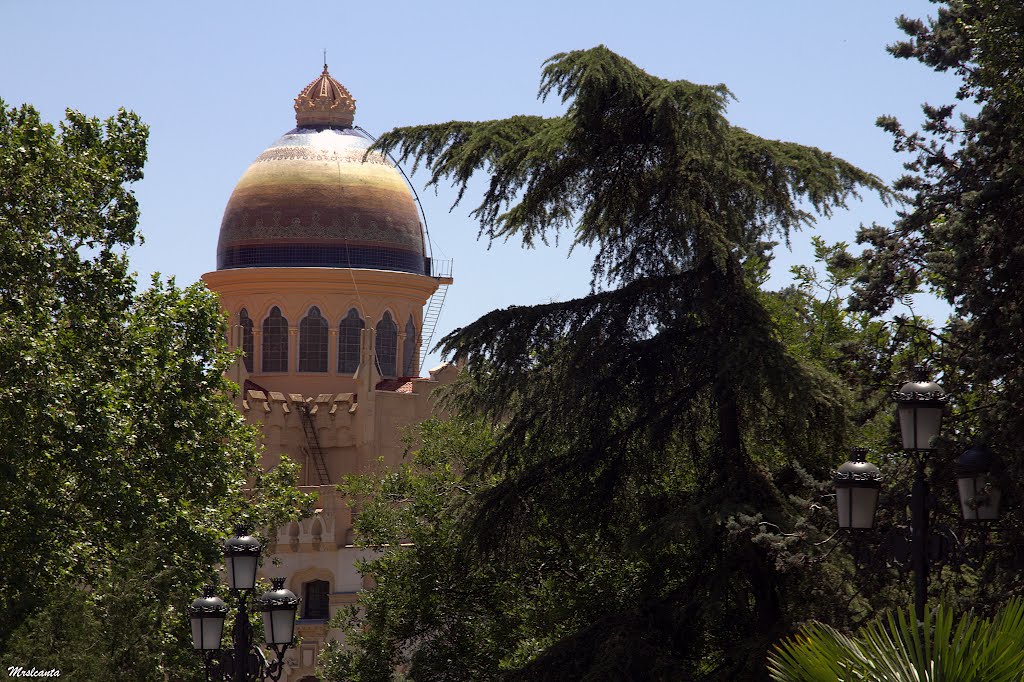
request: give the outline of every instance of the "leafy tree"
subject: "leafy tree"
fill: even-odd
[[[458,556],[458,578],[498,570],[495,589],[522,589],[545,619],[518,631],[516,642],[481,649],[487,665],[464,669],[456,647],[449,631],[467,610],[442,591],[427,612],[410,609],[369,625],[383,628],[370,647],[354,651],[347,672],[373,669],[357,679],[381,679],[390,665],[406,663],[415,679],[651,679],[764,677],[764,653],[800,613],[833,608],[832,601],[807,599],[828,589],[824,564],[807,565],[794,548],[807,505],[791,497],[803,469],[822,476],[846,434],[848,395],[823,367],[787,349],[756,284],[772,241],[813,222],[815,212],[828,214],[863,187],[886,194],[879,179],[821,150],[786,142],[765,140],[729,124],[723,113],[731,95],[726,88],[655,78],[604,47],[557,55],[546,62],[539,94],[561,96],[567,113],[551,118],[524,116],[478,123],[456,122],[397,129],[381,137],[377,147],[427,167],[433,184],[451,178],[461,200],[474,173],[487,172],[491,181],[474,213],[488,239],[520,237],[526,246],[569,232],[573,243],[596,248],[591,295],[575,300],[495,311],[442,340],[443,348],[467,363],[468,386],[452,398],[460,411],[495,423],[495,444],[466,469],[465,477],[481,486],[468,495],[449,531]],[[499,618],[484,594],[475,605]],[[386,582],[389,572],[375,566],[374,576]]]
[[[979,592],[973,597],[994,606],[1011,594],[1021,594],[1016,575],[1021,564],[1014,548],[1024,541],[1024,520],[1015,508],[1024,471],[1024,366],[1021,351],[1024,346],[1024,288],[1020,275],[1024,268],[1024,154],[1019,143],[1024,135],[1024,51],[1024,11],[1019,4],[984,0],[959,0],[938,3],[937,15],[927,21],[902,17],[897,21],[909,38],[890,47],[893,56],[916,60],[935,71],[955,73],[960,80],[956,103],[923,105],[924,122],[918,131],[909,132],[894,117],[881,117],[878,124],[893,134],[895,150],[907,154],[906,173],[895,185],[910,203],[894,225],[863,228],[857,239],[866,246],[855,306],[876,316],[890,309],[901,297],[926,288],[950,303],[954,313],[941,330],[931,332],[937,340],[928,349],[934,371],[954,398],[944,448],[956,453],[977,441],[987,442],[1003,458],[1006,517],[977,577]],[[950,480],[952,461],[937,461],[935,475]]]
[[[932,612],[927,612],[923,624],[919,624],[910,607],[893,612],[862,627],[854,637],[849,637],[824,624],[814,623],[804,626],[797,635],[781,644],[770,656],[769,665],[773,679],[782,682],[830,682],[834,680],[870,680],[874,682],[901,682],[908,680],[955,682],[1012,682],[1020,680],[1024,662],[1024,602],[1014,598],[991,619],[984,619],[970,612],[955,620],[953,609],[944,605]]]
[[[778,292],[762,291],[763,300],[788,351],[806,362],[816,362],[841,379],[854,393],[852,422],[860,428],[853,442],[870,450],[883,451],[891,444],[892,404],[887,389],[904,366],[913,365],[919,339],[919,331],[900,318],[890,321],[879,320],[864,312],[851,310],[846,306],[851,284],[864,270],[863,264],[851,255],[845,242],[829,244],[820,236],[812,236],[815,264],[792,266],[793,284]]]
[[[896,57],[916,59],[937,71],[953,71],[962,77],[957,98],[974,106],[961,107],[959,123],[954,122],[956,105],[924,106],[925,122],[920,132],[908,133],[893,117],[881,117],[878,124],[893,133],[895,150],[910,154],[906,173],[896,185],[910,198],[910,208],[891,229],[876,226],[863,230],[858,240],[869,245],[862,258],[868,266],[858,292],[858,307],[877,314],[890,308],[895,299],[927,285],[954,307],[955,317],[945,336],[950,347],[944,366],[964,392],[986,386],[992,389],[986,399],[995,409],[981,411],[973,424],[980,433],[1010,439],[1006,445],[1019,443],[1022,414],[1016,407],[1024,377],[1019,359],[1021,322],[1017,302],[1024,299],[1018,274],[1024,266],[1021,251],[1021,155],[1018,142],[1024,121],[1024,102],[1018,95],[1024,72],[1024,57],[1017,48],[1024,39],[1023,11],[1012,3],[972,2],[941,3],[937,16],[927,22],[901,17],[898,23],[911,38],[889,48]]]
[[[479,422],[457,417],[449,421],[427,421],[418,427],[417,438],[422,444],[400,468],[385,475],[349,476],[340,489],[359,505],[357,528],[361,544],[377,548],[380,554],[359,567],[374,580],[374,588],[363,595],[360,606],[342,614],[337,625],[346,627],[346,647],[331,647],[322,659],[328,661],[324,672],[327,679],[389,680],[402,658],[400,640],[427,637],[404,667],[415,671],[448,668],[447,661],[457,660],[460,674],[470,679],[494,676],[503,657],[513,655],[525,605],[522,574],[513,564],[469,566],[459,544],[459,516],[468,499],[488,484],[465,476],[494,446],[490,428]]]
[[[9,109],[0,103],[0,329],[0,500],[0,572],[6,580],[0,595],[0,660],[4,666],[55,667],[72,679],[161,680],[167,675],[185,680],[197,672],[183,611],[219,561],[218,541],[240,517],[265,525],[299,512],[305,501],[292,486],[295,470],[289,463],[269,473],[260,472],[258,440],[233,407],[229,395],[235,389],[222,374],[234,358],[227,348],[225,321],[216,298],[199,284],[183,289],[155,278],[150,289],[138,295],[125,250],[137,241],[138,206],[128,184],[141,179],[147,131],[134,114],[123,111],[103,122],[69,111],[59,130],[43,122],[31,106]]]

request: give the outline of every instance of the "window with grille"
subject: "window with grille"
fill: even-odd
[[[353,374],[358,368],[360,360],[361,342],[361,333],[366,325],[355,308],[349,310],[346,316],[340,323],[339,327],[338,372],[342,374]]]
[[[325,619],[329,618],[329,582],[320,580],[314,580],[303,584],[303,600],[304,608],[303,617],[309,619]]]
[[[254,351],[253,328],[253,322],[248,313],[246,308],[242,308],[239,314],[239,324],[242,329],[242,340],[243,362],[246,370],[251,373],[253,372],[253,355]]]
[[[402,375],[408,377],[418,374],[418,368],[416,368],[416,328],[411,314],[405,329],[405,339],[403,343],[403,371]]]
[[[327,372],[328,358],[328,323],[322,316],[318,307],[314,306],[309,309],[307,316],[300,321],[299,338],[299,372]]]
[[[280,308],[275,305],[271,310],[269,316],[263,321],[262,340],[262,372],[288,372],[288,320],[282,316]]]
[[[391,316],[390,312],[385,311],[384,315],[376,327],[376,339],[375,348],[379,370],[382,376],[393,377],[397,375],[397,325]]]

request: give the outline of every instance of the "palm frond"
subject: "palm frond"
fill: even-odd
[[[870,680],[874,682],[1018,682],[1024,678],[1024,600],[1014,599],[1007,603],[993,619],[982,619],[972,613],[963,614],[957,621],[951,608],[942,605],[927,613],[923,622],[917,622],[912,607],[889,612],[861,628],[856,636],[850,637],[824,624],[812,623],[803,627],[798,634],[782,643],[769,655],[768,668],[772,679],[781,682],[821,682]]]

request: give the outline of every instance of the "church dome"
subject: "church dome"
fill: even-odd
[[[325,65],[323,73],[295,98],[296,126],[258,156],[241,177],[227,204],[222,221],[217,252],[217,270],[260,267],[324,267],[387,270],[426,274],[423,232],[412,193],[399,170],[380,153],[365,154],[371,142],[352,127],[355,101],[343,86],[330,76]]]

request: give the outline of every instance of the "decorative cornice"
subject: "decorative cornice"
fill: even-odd
[[[837,471],[833,479],[838,482],[841,481],[856,482],[860,483],[865,482],[879,482],[883,480],[881,473],[877,471],[866,471],[844,472]]]
[[[189,606],[187,610],[190,616],[213,613],[220,614],[227,614],[228,608],[222,600],[216,596],[216,587],[212,585],[204,586],[203,597],[197,599]]]
[[[894,391],[891,395],[896,402],[907,403],[911,402],[922,403],[931,403],[937,405],[943,405],[949,402],[949,396],[939,389],[939,391],[915,392]]]

